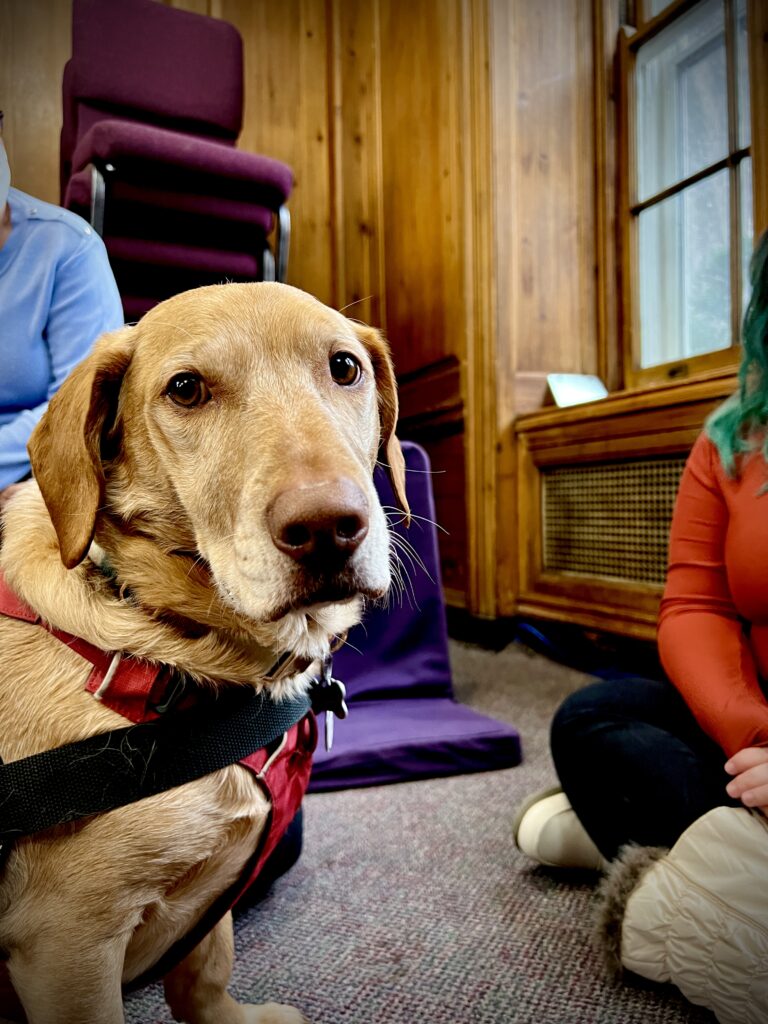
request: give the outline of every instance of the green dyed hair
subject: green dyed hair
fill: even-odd
[[[732,476],[737,474],[738,456],[755,448],[754,434],[762,434],[762,453],[768,462],[768,382],[768,232],[765,232],[757,245],[750,264],[750,279],[752,290],[743,325],[743,352],[739,373],[739,390],[710,415],[705,425],[705,432],[717,448],[722,464],[728,474]]]

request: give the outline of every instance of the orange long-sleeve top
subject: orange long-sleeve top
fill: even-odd
[[[714,445],[704,434],[699,437],[692,450],[680,483],[671,529],[668,576],[660,611],[658,642],[663,667],[704,730],[729,756],[747,746],[768,745],[768,702],[759,682],[768,679],[768,464],[759,450],[742,458],[739,475],[728,477]]]

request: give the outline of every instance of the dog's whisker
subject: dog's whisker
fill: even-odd
[[[392,585],[387,596],[387,606],[393,606],[396,600],[401,601],[404,590],[403,582],[395,568],[391,565]]]
[[[348,647],[356,653],[362,655],[364,652],[360,648],[353,644],[346,638],[341,645],[339,649],[342,647]]]
[[[403,470],[407,473],[419,474],[432,476],[443,475],[448,471],[445,470],[435,470],[431,469],[427,470],[412,468],[406,466]],[[383,470],[387,470],[390,468],[388,464],[377,458],[374,463]]]
[[[396,549],[394,547],[390,549],[391,563],[394,575],[400,584],[400,593],[401,599],[407,595],[410,601],[413,600],[413,606],[418,607],[414,586],[405,564]]]
[[[405,583],[407,586],[407,593],[414,607],[418,608],[418,601],[416,595],[415,585],[406,565],[398,553],[398,558],[402,567]]]
[[[358,627],[362,630],[366,637],[368,636],[368,630],[364,618],[358,623]],[[366,599],[364,599],[363,608],[365,608],[368,603],[371,603]]]
[[[389,560],[391,579],[391,585],[387,597],[389,605],[393,603],[395,597],[402,597],[404,586],[399,563],[398,557],[394,551],[390,550],[389,556]]]
[[[411,512],[410,519],[429,524],[449,536],[449,531],[436,521],[424,516]],[[397,523],[401,523],[405,520],[405,515],[402,510],[394,506],[383,504],[381,505],[389,522],[391,516],[398,515],[401,517]]]
[[[367,301],[373,297],[373,294],[365,297],[360,298],[349,303],[339,309],[338,312],[342,313],[346,310],[351,308],[356,305]]]
[[[408,557],[414,570],[417,565],[426,575],[431,583],[435,582],[429,570],[419,554],[413,546],[403,538],[398,535],[393,535],[393,544],[397,547]]]
[[[400,607],[403,607],[406,599],[409,605],[409,606],[416,610],[419,610],[419,605],[412,587],[409,585],[403,589],[400,600]]]
[[[426,565],[419,554],[415,549],[408,547],[405,543],[397,546],[409,560],[413,569],[417,567],[426,575],[430,582],[436,583]]]

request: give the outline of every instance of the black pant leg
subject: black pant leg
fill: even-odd
[[[570,695],[556,712],[551,729],[551,750],[562,786],[581,822],[605,857],[611,860],[625,843],[670,847],[693,821],[717,805],[738,803],[726,795],[725,754],[703,732],[677,690],[667,680],[623,679],[600,681]]]

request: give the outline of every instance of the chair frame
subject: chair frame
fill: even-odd
[[[262,256],[262,280],[267,281],[286,283],[291,230],[290,212],[286,204],[281,204],[276,217],[274,251],[267,240]],[[90,163],[91,184],[90,225],[103,238],[104,227],[110,180],[116,173],[115,165],[109,162],[100,165]]]

